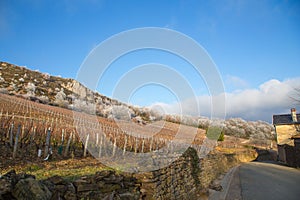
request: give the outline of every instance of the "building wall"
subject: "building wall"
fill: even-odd
[[[284,145],[279,145],[277,146],[278,150],[278,160],[281,162],[286,163],[286,156],[285,152],[286,154],[284,147]]]
[[[294,125],[276,125],[277,140],[277,144],[281,145],[286,144],[293,146],[294,146],[293,140],[290,139],[292,136],[297,134],[297,131]]]
[[[296,139],[294,140],[295,148],[295,152],[296,166],[299,167],[300,167],[300,139]]]
[[[298,139],[294,141],[294,146],[291,146],[286,144],[282,145],[278,145],[278,159],[279,161],[284,163],[288,165],[288,166],[295,167],[300,167],[300,139]]]

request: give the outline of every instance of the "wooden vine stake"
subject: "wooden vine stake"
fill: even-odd
[[[114,141],[113,148],[112,157],[116,156],[115,155],[116,147],[116,137],[114,137]]]
[[[61,155],[62,155],[63,148],[64,138],[65,134],[64,133],[64,129],[62,129],[61,132],[61,143],[58,149],[58,154]]]
[[[135,154],[137,153],[138,143],[138,138],[136,136],[135,141],[135,152],[134,150]]]
[[[12,122],[9,133],[9,142],[11,147],[13,147],[13,135],[14,123]]]
[[[38,127],[34,126],[32,136],[31,134],[31,139],[30,143],[32,144],[35,139],[36,133],[36,128]]]
[[[153,141],[153,137],[152,135],[151,140],[149,149],[150,153],[152,151]]]
[[[101,136],[99,148],[99,153],[98,157],[100,158],[101,157],[102,149],[103,137],[101,134],[100,138]]]
[[[21,125],[18,125],[18,128],[17,133],[15,138],[15,142],[13,152],[13,158],[17,157],[16,156],[17,149],[19,136],[20,134],[21,129]]]
[[[23,120],[23,125],[21,133],[21,139],[25,138],[24,137],[25,131],[25,125],[26,121],[25,123],[26,115]]]
[[[84,150],[83,157],[86,157],[87,149],[89,138],[89,134],[88,134],[85,141]]]
[[[99,133],[96,133],[96,147],[98,147],[99,137]]]
[[[46,142],[44,154],[45,157],[48,156],[48,153],[50,145],[51,132],[51,128],[48,128],[46,138]]]
[[[144,153],[144,147],[145,141],[143,137],[142,143],[142,147],[141,152]]]
[[[35,139],[36,131],[36,126],[34,126],[33,129],[32,134],[30,136],[30,148],[32,146]]]
[[[127,143],[127,136],[125,134],[125,138],[123,151],[123,155],[125,155]]]
[[[69,137],[68,140],[66,148],[64,152],[64,156],[67,157],[70,146],[71,140],[72,140],[73,132],[71,132]]]

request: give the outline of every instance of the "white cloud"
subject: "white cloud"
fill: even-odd
[[[262,120],[272,122],[272,114],[289,113],[290,107],[297,107],[296,103],[291,98],[293,95],[295,88],[300,88],[300,77],[281,81],[274,79],[268,81],[262,84],[257,88],[251,89],[246,89],[228,93],[226,93],[226,118],[235,117],[240,117],[249,120]],[[162,103],[155,103],[160,106],[168,113],[181,113],[181,108],[183,114],[193,115],[197,115],[197,103],[191,99],[187,99],[181,103],[166,104]],[[200,110],[201,115],[211,117],[211,111],[212,105],[217,110],[216,115],[220,117],[222,113],[218,113],[218,111],[222,106],[220,103],[223,95],[213,97],[215,104],[211,104],[212,98],[209,96],[202,96],[196,97]]]
[[[260,85],[258,89],[249,89],[241,91],[237,93],[228,93],[226,96],[226,110],[228,116],[241,117],[247,119],[260,119],[268,121],[271,121],[272,115],[278,113],[287,112],[289,108],[296,106],[290,98],[295,86],[300,84],[300,78],[293,79],[287,80],[281,82],[278,80],[273,79],[266,82]]]
[[[248,87],[249,85],[246,81],[236,76],[228,75],[227,75],[225,79],[226,88],[227,87],[229,87],[235,89],[243,89]]]

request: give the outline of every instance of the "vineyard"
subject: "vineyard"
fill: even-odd
[[[87,157],[92,155],[100,160],[111,159],[118,160],[127,159],[129,155],[134,157],[140,153],[146,153],[168,151],[175,149],[184,149],[187,145],[192,144],[195,148],[199,148],[205,136],[204,130],[163,121],[156,122],[148,125],[142,125],[126,121],[117,121],[57,107],[45,105],[20,98],[3,94],[0,94],[0,128],[1,156],[1,160],[11,159],[42,160],[54,159],[56,160]],[[197,133],[195,137],[189,133]],[[0,164],[5,166],[5,163]]]

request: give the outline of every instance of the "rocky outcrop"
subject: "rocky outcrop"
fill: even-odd
[[[86,98],[88,96],[93,96],[93,92],[87,88],[77,81],[75,80],[71,80],[71,78],[69,82],[68,80],[68,82],[63,84],[62,87],[63,87],[68,90],[75,94],[76,94],[82,99]]]

